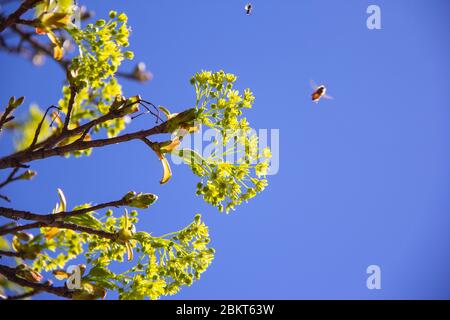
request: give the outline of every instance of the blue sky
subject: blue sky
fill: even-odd
[[[118,198],[130,190],[157,193],[160,200],[149,209],[141,212],[139,228],[161,234],[184,227],[199,211],[209,226],[217,256],[212,265],[192,287],[184,288],[176,299],[353,299],[450,298],[449,174],[450,70],[448,38],[450,3],[444,0],[394,0],[253,1],[253,15],[246,16],[243,9],[246,2],[237,0],[153,1],[89,1],[98,18],[105,17],[110,9],[127,12],[133,31],[130,44],[137,61],[144,61],[155,77],[145,85],[122,80],[126,96],[138,94],[173,111],[180,111],[194,104],[194,92],[188,81],[192,74],[201,70],[223,70],[237,74],[239,89],[250,87],[256,96],[255,106],[246,116],[254,128],[280,129],[280,171],[271,178],[267,190],[229,215],[221,214],[193,194],[196,180],[187,166],[174,166],[172,182],[160,187],[161,168],[157,160],[142,143],[134,142],[95,150],[90,158],[73,159],[55,158],[32,163],[39,174],[31,183],[15,183],[6,190],[15,207],[38,212],[48,212],[57,200],[56,187],[63,188],[70,206],[90,201],[97,203]],[[43,107],[58,102],[63,74],[50,60],[43,68],[33,68],[27,61],[0,53],[0,98],[3,106],[10,95],[26,95],[27,103],[34,102]],[[333,99],[314,104],[310,101],[309,79],[326,84]],[[374,263],[382,269],[382,290],[367,290],[366,285],[366,267]],[[382,14],[382,30],[368,30],[366,8],[371,4],[380,5]],[[141,116],[129,126],[128,131],[149,127],[154,121]],[[4,134],[0,139],[1,154],[10,152],[10,137]]]

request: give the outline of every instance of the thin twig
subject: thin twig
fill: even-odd
[[[0,250],[0,256],[16,257],[20,257],[24,256],[22,254],[18,252],[14,252],[8,251]]]
[[[144,100],[140,100],[139,103],[139,105],[143,106],[147,111],[134,116],[130,119],[134,119],[146,113],[149,113],[153,115],[156,119],[156,124],[159,121],[163,122],[163,121],[160,116],[160,110],[152,103]],[[145,104],[145,103],[151,105],[157,112],[157,114],[153,113]]]
[[[12,221],[10,222],[9,222],[5,224],[0,226],[0,231],[1,231],[8,228],[13,227],[17,225],[17,222],[13,221]]]
[[[14,23],[21,24],[35,27],[38,26],[39,26],[39,20],[37,19],[16,19],[18,20]]]
[[[1,194],[0,195],[0,199],[2,199],[8,202],[12,202],[11,201],[8,197]]]
[[[33,296],[40,293],[41,291],[33,289],[29,291],[18,295],[13,296],[9,296],[4,300],[21,300],[32,297]]]
[[[21,226],[0,231],[0,236],[8,234],[13,234],[20,231],[34,229],[44,227],[54,227],[60,229],[68,229],[81,232],[99,236],[106,239],[115,240],[117,239],[117,234],[100,230],[95,229],[71,223],[60,221],[54,221],[56,222],[46,223],[42,222],[32,223]],[[1,251],[0,254],[1,257]]]
[[[127,200],[122,198],[122,199],[114,201],[104,203],[93,206],[86,208],[79,209],[71,211],[67,211],[53,214],[38,214],[26,211],[23,211],[4,207],[0,207],[0,215],[10,219],[16,220],[20,219],[29,220],[45,223],[52,223],[58,220],[66,218],[80,215],[84,214],[105,208],[110,207],[114,207],[125,206],[131,203]]]
[[[14,119],[14,117],[9,115],[13,112],[14,108],[15,109],[12,105],[8,105],[5,110],[2,114],[0,118],[0,133],[4,124]]]
[[[70,84],[70,97],[69,97],[67,113],[66,112],[65,121],[62,130],[64,132],[68,130],[70,123],[73,109],[77,92],[77,88],[72,84]],[[69,72],[67,72],[69,81],[70,82]]]
[[[8,184],[14,181],[15,181],[15,175],[19,169],[20,168],[16,168],[18,167],[14,168],[5,180],[4,182],[0,183],[0,188],[2,188]]]
[[[111,120],[122,117],[129,112],[130,108],[139,101],[135,101],[128,104],[119,109],[112,110],[108,113],[86,123],[73,129],[69,129],[64,132],[58,133],[49,137],[49,138],[42,142],[36,144],[36,149],[42,147],[45,149],[52,147],[62,141],[80,134],[88,133],[90,129],[97,125],[105,122]],[[23,151],[16,154],[16,155],[23,154]],[[79,139],[80,141],[84,139],[84,136],[83,139]]]
[[[20,41],[28,43],[36,52],[36,53],[40,52],[51,58],[51,60],[56,61],[62,68],[66,73],[71,62],[68,60],[55,60],[53,57],[53,52],[51,47],[40,42],[33,37],[34,34],[25,31],[17,25],[14,25],[10,28],[20,37]],[[4,45],[3,45],[7,50],[14,53],[18,51],[17,49],[13,50],[13,51]]]
[[[45,112],[41,120],[36,129],[33,140],[28,149],[28,150],[32,151],[35,146],[38,140],[41,130],[43,124],[47,115],[50,110],[55,108],[59,110],[61,108],[53,105],[49,107],[48,107]]]
[[[4,31],[7,28],[12,25],[26,12],[30,9],[34,7],[37,3],[41,2],[43,0],[25,0],[20,6],[17,10],[10,15],[3,21],[0,24],[0,33]]]
[[[156,143],[153,142],[146,138],[142,138],[141,140],[149,147],[153,150],[154,150],[154,148],[156,144]]]
[[[6,235],[9,234],[14,234],[21,231],[26,230],[40,228],[44,226],[45,226],[45,224],[41,222],[36,222],[34,223],[28,224],[4,229],[0,230],[0,236]]]
[[[23,287],[31,288],[34,290],[47,292],[58,296],[70,299],[73,293],[69,291],[66,287],[55,287],[48,283],[36,283],[20,278],[17,274],[16,268],[12,268],[4,265],[0,265],[0,273],[10,281],[15,283]]]

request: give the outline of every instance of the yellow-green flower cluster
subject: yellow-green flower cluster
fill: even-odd
[[[37,271],[52,271],[63,267],[70,261],[74,259],[84,251],[83,246],[89,238],[84,234],[78,233],[72,230],[64,230],[63,232],[59,232],[53,237],[49,238],[45,237],[45,234],[48,230],[48,228],[42,228],[40,233],[29,242],[27,246],[39,248],[36,253],[37,256],[33,263],[33,268]]]
[[[191,84],[195,86],[196,96],[196,106],[198,113],[197,119],[203,124],[217,132],[221,138],[221,145],[226,150],[203,157],[192,150],[184,149],[178,153],[191,168],[194,173],[202,178],[197,187],[197,194],[203,197],[205,201],[217,207],[221,211],[229,212],[244,201],[248,201],[258,193],[264,190],[267,185],[266,177],[271,156],[270,149],[266,148],[259,152],[258,138],[250,126],[246,118],[242,117],[243,109],[251,108],[254,102],[254,97],[251,91],[246,88],[242,94],[232,87],[237,78],[232,74],[228,74],[222,71],[216,72],[204,71],[194,75],[191,79]],[[229,160],[230,156],[234,160]]]
[[[146,232],[135,232],[135,224],[138,223],[137,210],[116,218],[109,209],[101,219],[97,218],[97,213],[91,212],[67,218],[63,221],[116,235],[119,237],[106,238],[96,234],[50,228],[41,228],[41,233],[35,236],[25,234],[15,240],[14,248],[22,253],[33,253],[34,264],[33,268],[36,272],[47,271],[53,271],[54,275],[66,274],[67,263],[83,254],[86,259],[87,269],[82,276],[82,283],[94,288],[99,292],[106,290],[113,290],[119,292],[119,299],[157,299],[162,296],[175,294],[184,286],[190,286],[207,269],[214,257],[214,249],[209,247],[210,240],[208,228],[202,221],[200,214],[196,215],[193,222],[183,229],[157,238]],[[133,266],[124,272],[117,274],[111,271],[108,267],[114,262],[124,262],[127,256]],[[148,195],[128,193],[125,197],[131,198],[131,205],[143,206],[141,202],[151,205],[147,199]],[[128,245],[119,236],[126,225],[132,231],[129,238],[125,239]],[[90,293],[76,292],[80,297],[89,298],[100,298]],[[89,207],[89,203],[75,208],[79,209]],[[134,257],[130,254],[129,249],[137,253]],[[57,277],[56,280],[63,280]]]
[[[90,120],[109,112],[111,105],[118,96],[122,95],[122,88],[115,77],[118,68],[124,59],[133,59],[133,52],[123,50],[129,46],[129,29],[127,25],[127,18],[125,14],[111,11],[109,21],[99,20],[92,24],[88,24],[84,29],[72,29],[68,30],[79,47],[79,55],[73,59],[70,66],[71,82],[78,89],[71,119],[70,127],[77,126],[84,120]],[[124,117],[111,120],[94,127],[95,133],[104,127],[107,131],[108,137],[113,137],[120,133],[126,126]],[[67,113],[71,92],[70,87],[66,85],[63,89],[63,98],[58,102],[63,113]]]
[[[190,286],[194,281],[199,279],[201,274],[205,271],[212,261],[214,257],[214,249],[206,247],[210,241],[207,227],[201,220],[200,215],[197,215],[192,223],[182,230],[162,237],[152,237],[148,233],[138,232],[135,237],[139,244],[139,251],[142,252],[144,258],[140,261],[138,265],[124,274],[127,276],[118,280],[125,285],[119,290],[121,299],[143,299],[147,297],[151,299],[156,299],[163,295],[172,295],[177,293],[183,285]]]
[[[233,84],[237,78],[234,74],[227,73],[220,71],[213,73],[209,71],[203,71],[194,75],[191,79],[191,84],[194,85],[196,93],[196,106],[199,112],[198,120],[209,127],[221,130],[223,134],[227,131],[246,130],[250,129],[245,118],[241,117],[243,109],[252,107],[254,101],[254,97],[252,93],[249,89],[245,89],[242,95],[238,90],[233,90]]]

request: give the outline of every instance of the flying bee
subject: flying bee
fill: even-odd
[[[328,99],[332,99],[334,98],[326,94],[327,90],[327,88],[323,85],[316,85],[314,81],[311,80],[311,85],[314,90],[314,91],[311,96],[312,96],[312,101],[318,103],[318,101],[322,98]]]
[[[251,3],[247,3],[245,6],[245,10],[247,15],[250,15],[252,11],[252,7],[253,8]]]

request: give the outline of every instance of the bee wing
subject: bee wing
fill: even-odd
[[[326,94],[322,96],[325,100],[326,99],[331,100],[335,98]]]
[[[319,87],[318,86],[315,82],[314,80],[310,80],[310,86],[313,87],[311,88],[315,90]]]

